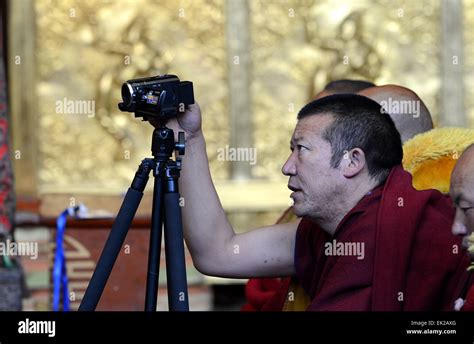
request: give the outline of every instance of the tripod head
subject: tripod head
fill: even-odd
[[[177,151],[177,155],[185,155],[185,139],[184,132],[178,132],[178,142],[174,142],[174,131],[166,126],[164,122],[160,122],[160,127],[154,129],[152,139],[152,144],[151,148],[153,156],[157,162],[167,162],[171,158],[173,151]],[[180,159],[176,157],[176,162],[180,161]]]

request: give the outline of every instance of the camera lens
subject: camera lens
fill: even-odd
[[[128,83],[124,83],[122,86],[121,91],[123,102],[125,106],[128,106],[132,105],[134,94],[134,92],[132,86]]]

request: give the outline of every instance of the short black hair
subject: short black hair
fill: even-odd
[[[370,176],[379,182],[383,182],[393,167],[402,163],[403,153],[401,138],[391,117],[383,111],[378,103],[366,97],[352,94],[340,94],[329,96],[310,102],[299,111],[297,120],[313,115],[330,115],[335,119],[326,129],[322,137],[331,144],[332,155],[331,160],[331,167],[338,168],[345,152],[355,148],[359,148],[364,151]]]
[[[324,90],[330,92],[334,94],[356,93],[368,88],[377,86],[373,83],[368,81],[361,80],[341,79],[330,82],[325,86]]]

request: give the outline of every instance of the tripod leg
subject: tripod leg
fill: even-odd
[[[165,242],[166,264],[169,308],[172,311],[189,311],[186,271],[184,255],[184,248],[181,210],[179,204],[179,194],[177,191],[177,183],[175,180],[176,186],[172,192],[164,194],[165,212]]]
[[[147,182],[150,170],[153,166],[153,160],[145,159],[138,169],[132,182],[131,186],[128,190],[100,257],[95,270],[87,288],[83,299],[78,311],[94,311],[100,299],[114,264],[119,253],[143,195],[143,191]]]
[[[157,301],[157,294],[159,277],[160,257],[161,248],[162,228],[163,218],[162,220],[163,196],[163,179],[156,174],[154,181],[153,204],[150,237],[147,282],[146,288],[145,311],[156,311]]]

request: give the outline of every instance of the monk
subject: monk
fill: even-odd
[[[459,159],[453,171],[450,186],[450,193],[456,208],[456,214],[452,229],[452,234],[463,237],[463,246],[467,249],[471,259],[474,259],[474,239],[473,235],[474,229],[474,144],[471,144],[464,152]],[[464,311],[474,311],[474,287],[471,275],[471,282],[468,278],[460,299],[456,303],[456,310],[462,309]]]
[[[248,302],[242,306],[242,311],[263,311],[282,310],[283,304],[287,296],[288,290],[291,282],[290,278],[282,279],[258,278],[260,279],[249,279],[245,287],[245,294]],[[313,99],[319,99],[329,95],[339,94],[356,93],[368,88],[375,87],[375,84],[364,80],[342,79],[329,82],[322,91],[316,94]],[[277,223],[283,223],[296,220],[292,205],[281,215]],[[305,307],[304,303],[303,305],[296,307],[291,307],[291,310],[297,309]],[[302,302],[306,303],[306,298],[303,298]],[[296,304],[291,304],[295,306]]]
[[[324,87],[323,91],[320,92],[313,97],[314,100],[322,98],[329,95],[340,94],[356,93],[361,91],[365,89],[375,87],[375,85],[371,82],[363,80],[343,79],[335,80],[330,82]]]
[[[382,106],[385,112],[389,114],[401,136],[402,143],[404,143],[418,134],[426,132],[433,129],[433,123],[431,115],[427,107],[418,95],[413,91],[407,88],[397,85],[385,85],[367,88],[357,93],[374,100]]]
[[[452,309],[456,287],[468,264],[466,256],[453,251],[453,247],[460,245],[460,239],[452,236],[449,229],[454,217],[450,199],[435,190],[417,191],[412,188],[410,175],[401,168],[403,154],[400,136],[392,120],[375,101],[356,95],[333,95],[308,103],[298,114],[298,121],[290,142],[291,154],[281,170],[289,178],[288,187],[292,192],[295,213],[302,219],[294,222],[269,226],[236,235],[226,217],[211,179],[201,124],[201,113],[197,104],[191,105],[186,112],[167,124],[176,132],[184,130],[187,141],[187,152],[183,160],[183,169],[179,184],[183,196],[187,201],[182,210],[185,238],[196,268],[203,273],[216,276],[238,278],[295,276],[311,298],[308,310],[328,311],[367,310],[383,311]]]

